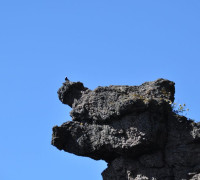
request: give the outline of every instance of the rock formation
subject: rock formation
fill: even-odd
[[[105,160],[108,164],[107,169],[102,172],[103,179],[106,180],[200,180],[200,124],[194,122],[173,112],[173,110],[170,104],[173,103],[175,90],[173,82],[164,79],[160,79],[150,82],[146,82],[139,86],[118,86],[98,87],[93,91],[87,88],[80,82],[70,82],[66,77],[66,80],[58,91],[59,98],[62,103],[69,105],[72,109],[71,113],[72,121],[66,122],[59,127],[57,126],[53,127],[52,144],[61,150],[80,156],[85,156],[97,160]]]

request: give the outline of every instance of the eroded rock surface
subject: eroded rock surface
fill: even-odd
[[[72,121],[65,122],[63,125],[53,127],[52,144],[61,150],[81,156],[85,156],[98,160],[105,160],[108,164],[107,169],[103,171],[102,175],[104,180],[200,180],[200,125],[182,116],[177,115],[172,111],[170,103],[174,102],[174,94],[175,92],[174,83],[168,80],[160,79],[150,82],[146,82],[139,86],[117,86],[99,87],[92,91],[84,86],[82,82],[70,82],[66,77],[66,80],[58,91],[59,98],[62,103],[69,105],[72,109],[71,113]]]

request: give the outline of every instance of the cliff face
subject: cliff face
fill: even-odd
[[[81,156],[85,156],[97,160],[105,160],[108,164],[107,169],[103,171],[102,175],[104,180],[200,180],[200,125],[189,120],[183,116],[177,115],[173,111],[170,104],[174,101],[174,96],[175,90],[173,82],[163,79],[159,79],[152,82],[146,82],[139,86],[117,86],[99,87],[92,91],[87,88],[80,82],[70,82],[66,77],[66,81],[58,91],[59,98],[62,103],[69,105],[72,109],[71,114],[72,120],[65,123],[60,126],[53,127],[52,144],[61,150]]]

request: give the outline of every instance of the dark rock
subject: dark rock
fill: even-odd
[[[88,91],[85,93],[73,103],[72,108],[71,115],[73,120],[80,121],[89,121],[93,122],[100,121],[98,122],[106,121],[110,119],[114,119],[133,112],[137,112],[138,113],[146,111],[147,107],[153,103],[152,107],[154,108],[153,100],[156,104],[163,103],[163,100],[174,101],[174,94],[175,90],[174,87],[174,83],[170,81],[162,79],[158,79],[157,81],[151,82],[147,82],[139,86],[118,86],[100,87],[100,86],[93,91]],[[159,109],[155,108],[156,112]]]
[[[53,129],[52,144],[61,150],[81,156],[85,156],[97,160],[104,160],[108,163],[108,167],[102,174],[104,180],[185,180],[200,180],[200,124],[194,122],[174,113],[170,105],[174,100],[174,94],[175,92],[174,83],[168,80],[161,79],[151,82],[146,82],[139,86],[117,86],[99,87],[92,91],[87,88],[80,82],[70,82],[66,77],[66,81],[58,91],[59,98],[63,104],[68,104],[72,109],[71,114],[72,120],[65,123],[59,127],[55,126]]]
[[[79,82],[70,82],[67,77],[66,77],[62,87],[60,88],[59,89],[57,93],[58,93],[59,98],[61,102],[70,106],[71,108],[72,106],[72,104],[81,97],[84,92],[88,90],[89,89],[83,86],[83,83]]]

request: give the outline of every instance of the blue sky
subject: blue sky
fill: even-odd
[[[0,97],[1,101],[0,108],[1,129],[0,134],[1,139],[0,148],[0,180],[27,180],[44,179],[75,180],[79,179],[90,180],[102,180],[101,173],[107,164],[102,161],[95,161],[88,158],[75,156],[58,150],[50,144],[53,125],[59,125],[71,119],[69,115],[70,108],[60,103],[57,97],[57,90],[62,84],[66,75],[72,81],[81,81],[86,86],[94,90],[97,86],[118,85],[138,85],[144,82],[164,78],[174,81],[176,85],[176,102],[186,104],[189,109],[188,117],[199,121],[200,114],[199,107],[200,97],[199,92],[200,86],[199,82],[200,72],[200,0],[191,1],[181,0],[165,0],[137,1],[133,0],[121,1],[117,0],[85,1],[77,0],[73,1],[63,0],[54,1],[50,0],[36,0],[32,1],[18,0],[0,1],[0,69],[1,90]]]

